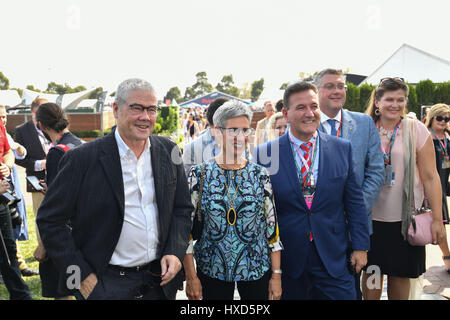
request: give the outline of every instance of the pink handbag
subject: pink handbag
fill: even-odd
[[[430,209],[421,210],[421,213],[416,214],[413,216],[413,220],[409,226],[407,239],[410,245],[415,246],[424,246],[432,243],[432,238],[431,227],[433,220],[432,212]]]

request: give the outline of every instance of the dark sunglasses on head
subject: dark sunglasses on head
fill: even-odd
[[[446,121],[444,122],[448,122],[450,121],[450,117],[436,116],[435,119],[440,122],[444,120]]]
[[[394,82],[399,81],[403,83],[405,82],[404,78],[400,77],[385,77],[380,80],[380,84],[387,81],[392,81]]]

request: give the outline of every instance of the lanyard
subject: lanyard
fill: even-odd
[[[336,134],[336,137],[341,137],[341,133],[343,118],[343,113],[341,109],[341,120],[339,124],[339,127]],[[327,134],[326,130],[325,129],[322,124],[322,129],[323,133]]]
[[[303,164],[307,171],[306,182],[306,186],[310,182],[311,185],[315,185],[314,180],[313,170],[318,148],[316,146],[316,142],[318,138],[318,136],[315,137],[312,148],[313,148],[313,155],[311,163],[311,166],[309,167],[298,146],[296,145],[291,136],[289,136],[291,142],[298,154]],[[301,169],[298,166],[297,162],[295,158],[295,152],[294,155],[294,162],[296,166],[298,173],[300,179],[301,179],[303,185],[303,178],[301,173]]]
[[[382,143],[380,143],[381,149],[383,153],[385,164],[391,164],[391,153],[396,136],[400,128],[400,122],[399,122],[394,129],[393,133],[390,140],[388,152],[386,151],[385,150]],[[378,128],[378,123],[377,125],[377,130]]]
[[[444,155],[444,157],[447,153],[447,140],[445,134],[444,132],[444,134],[443,143],[439,138],[433,129],[431,127],[431,130],[433,134],[438,141],[442,151],[442,155]]]

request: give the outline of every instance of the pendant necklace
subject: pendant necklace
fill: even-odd
[[[239,187],[242,181],[241,175],[240,174],[240,170],[238,170],[238,175],[237,177],[239,181],[233,198],[231,198],[228,186],[226,180],[224,171],[219,167],[224,178],[224,183],[227,191],[229,202],[229,209],[227,213],[227,221],[230,226],[233,226],[236,222],[237,218],[237,214],[235,209],[234,208],[234,203],[237,196],[239,192]],[[231,172],[232,176],[232,180],[234,181],[234,176],[233,169]],[[231,223],[230,216],[232,214],[233,214],[233,218]]]

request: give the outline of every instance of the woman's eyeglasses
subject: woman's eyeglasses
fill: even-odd
[[[223,134],[224,131],[226,131],[228,135],[233,136],[237,136],[241,134],[245,136],[249,136],[253,133],[253,129],[251,128],[223,128],[221,127],[219,128]]]
[[[446,123],[450,121],[450,117],[436,116],[435,119],[439,122],[443,121],[444,119]]]

